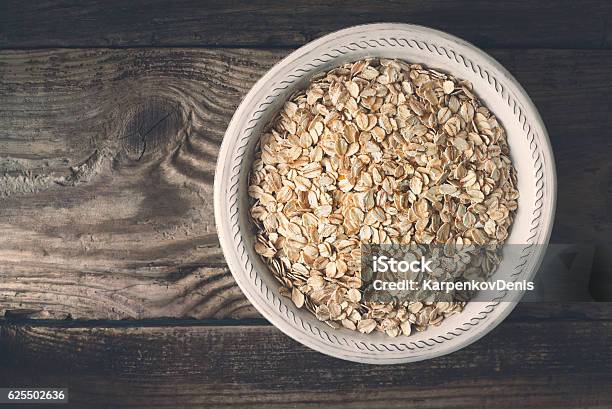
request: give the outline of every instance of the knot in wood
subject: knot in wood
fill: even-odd
[[[178,102],[162,98],[152,98],[146,101],[137,104],[127,111],[125,125],[120,135],[125,152],[130,160],[139,161],[156,153],[163,152],[177,140],[184,123],[181,106]]]

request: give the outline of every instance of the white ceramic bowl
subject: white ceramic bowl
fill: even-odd
[[[252,162],[254,147],[264,127],[294,91],[305,88],[313,75],[345,63],[367,57],[395,58],[422,64],[472,82],[477,95],[501,121],[506,129],[512,158],[518,174],[519,206],[507,243],[528,244],[519,258],[505,258],[498,270],[512,271],[512,277],[517,280],[532,277],[543,259],[543,244],[548,243],[554,216],[556,189],[554,161],[546,130],[535,107],[521,86],[502,66],[482,51],[462,40],[442,32],[423,27],[403,24],[372,24],[352,27],[325,36],[298,49],[272,68],[247,94],[229,124],[220,150],[215,178],[214,198],[216,222],[221,246],[232,274],[246,296],[262,315],[278,328],[299,342],[328,355],[357,362],[384,364],[423,360],[449,353],[472,343],[490,331],[508,315],[517,302],[502,298],[492,302],[470,301],[463,312],[448,318],[438,327],[404,337],[391,338],[381,333],[363,334],[345,329],[334,330],[305,311],[295,308],[291,301],[278,295],[278,283],[253,249],[254,237],[248,215],[247,178]]]

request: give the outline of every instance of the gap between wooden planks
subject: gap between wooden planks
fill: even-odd
[[[34,318],[64,319],[185,318],[249,318],[258,316],[231,279],[218,246],[212,212],[212,186],[216,155],[226,127],[240,100],[259,77],[291,50],[199,49],[60,49],[9,51],[0,52],[0,315],[12,310]],[[612,100],[612,79],[607,68],[612,65],[612,51],[558,50],[493,50],[489,51],[515,75],[535,101],[548,128],[556,155],[559,183],[558,207],[553,240],[559,242],[601,242],[610,236],[612,225],[608,210],[611,194],[612,166],[607,159],[612,143],[609,133],[612,123],[608,108]],[[604,273],[611,265],[609,252],[598,260]]]
[[[163,408],[204,406],[279,407],[417,408],[472,408],[476,407],[517,408],[609,408],[612,404],[612,391],[609,387],[612,364],[612,321],[565,321],[550,320],[538,322],[505,322],[475,344],[449,355],[422,362],[387,366],[358,364],[335,359],[301,346],[271,326],[191,327],[82,328],[8,325],[0,327],[0,386],[60,386],[70,388],[70,400],[77,407],[142,407]]]

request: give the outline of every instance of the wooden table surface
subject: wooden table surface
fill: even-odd
[[[593,262],[576,272],[589,280],[595,299],[611,300],[612,246],[612,161],[612,3],[605,1],[456,1],[363,2],[329,1],[285,2],[105,1],[79,7],[68,1],[31,2],[5,1],[0,5],[0,318],[0,386],[68,387],[73,407],[206,407],[489,408],[612,408],[612,303],[521,304],[494,332],[464,350],[426,362],[392,366],[370,366],[340,361],[302,347],[268,324],[244,298],[226,267],[215,232],[212,201],[212,187],[216,157],[227,124],[243,96],[260,76],[295,48],[326,33],[355,24],[386,21],[421,24],[449,32],[484,48],[517,78],[535,102],[548,129],[555,154],[558,176],[558,204],[552,243],[583,243],[593,248]]]

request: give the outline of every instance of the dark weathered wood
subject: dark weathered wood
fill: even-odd
[[[274,328],[269,326],[126,328],[81,328],[6,326],[0,329],[0,382],[3,386],[60,385],[69,387],[74,407],[150,407],[155,408],[236,406],[293,408],[312,407],[386,408],[468,408],[495,407],[501,409],[547,407],[556,408],[609,408],[612,404],[612,323],[608,321],[579,321],[558,322],[553,320],[533,323],[504,323],[484,338],[471,346],[450,355],[423,362],[402,365],[376,366],[345,362],[317,353],[294,342]]]
[[[39,317],[60,318],[70,315],[75,318],[224,317],[249,317],[255,313],[233,282],[219,249],[213,220],[212,185],[217,150],[225,128],[239,100],[256,79],[285,52],[217,51],[203,50],[61,51],[4,52],[0,58],[0,247],[0,313],[7,309],[27,309]]]
[[[0,315],[8,310],[31,317],[101,319],[171,317],[250,317],[257,316],[231,280],[217,242],[212,213],[212,184],[216,155],[224,131],[238,103],[258,77],[289,51],[285,50],[159,49],[101,50],[59,50],[3,51],[0,56]],[[492,54],[514,73],[534,99],[548,127],[557,159],[559,188],[557,216],[552,240],[562,242],[606,243],[612,231],[612,221],[609,216],[612,169],[607,155],[612,149],[610,105],[612,101],[612,51],[538,50],[491,50]],[[606,273],[611,265],[600,253],[596,260],[600,273]]]
[[[298,1],[193,1],[97,1],[79,5],[69,1],[26,2],[11,0],[0,4],[0,47],[12,48],[54,46],[86,47],[101,46],[297,46],[332,31],[353,25],[376,22],[397,22],[427,25],[457,35],[482,47],[585,48],[609,48],[612,43],[610,20],[612,7],[608,2],[592,0],[579,1],[500,1],[490,0],[468,1],[441,0],[429,1]]]

